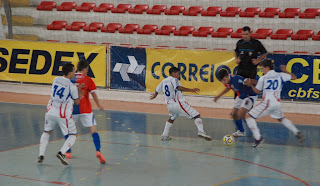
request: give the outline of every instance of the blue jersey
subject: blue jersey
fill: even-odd
[[[226,87],[230,88],[237,94],[240,99],[243,99],[249,96],[254,96],[258,95],[251,89],[251,87],[246,86],[244,83],[245,78],[241,77],[243,76],[234,75],[230,75],[230,80],[229,84],[226,85]]]

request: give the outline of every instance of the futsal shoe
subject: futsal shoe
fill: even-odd
[[[300,132],[298,132],[296,136],[298,139],[300,143],[304,143],[305,141],[305,136]]]
[[[167,136],[161,136],[161,140],[164,141],[172,140],[171,139],[171,137]]]
[[[260,140],[255,140],[255,144],[253,146],[255,149],[259,144],[263,143],[264,139],[261,135],[261,137]]]
[[[56,156],[61,162],[63,165],[68,165],[68,163],[66,159],[66,156],[59,151]]]
[[[66,158],[71,159],[72,157],[72,153],[70,152],[66,152],[65,154]]]
[[[237,137],[245,137],[246,135],[246,133],[245,132],[241,132],[240,130],[235,131],[237,132],[232,133],[232,136]]]
[[[99,160],[101,164],[105,164],[106,163],[106,159],[104,157],[101,153],[102,152],[96,151],[96,156]]]
[[[213,139],[205,133],[203,132],[198,131],[200,132],[198,132],[198,137],[204,138],[205,140],[210,141]]]
[[[39,156],[38,159],[38,163],[42,163],[44,159],[44,156]]]

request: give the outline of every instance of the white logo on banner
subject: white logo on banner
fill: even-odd
[[[133,56],[128,56],[128,57],[130,64],[131,65],[122,63],[116,63],[115,68],[114,66],[113,72],[119,72],[121,76],[123,81],[130,81],[130,79],[128,75],[130,72],[130,74],[134,74],[138,75],[141,74],[145,67],[145,65],[138,65],[138,63],[135,57]]]

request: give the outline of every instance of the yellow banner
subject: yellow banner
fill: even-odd
[[[54,78],[62,75],[62,65],[66,62],[70,62],[76,66],[80,59],[86,59],[89,63],[89,70],[88,74],[98,86],[106,86],[106,50],[105,46],[57,43],[33,42],[20,41],[0,40],[0,80],[39,83],[51,83]]]
[[[165,77],[169,76],[169,69],[173,66],[177,67],[181,70],[180,81],[183,86],[189,88],[199,88],[200,90],[199,95],[206,95],[215,96],[219,94],[225,88],[223,84],[216,78],[218,71],[222,68],[230,69],[230,73],[234,73],[234,69],[236,66],[235,60],[233,52],[217,51],[206,51],[184,50],[155,49],[146,49],[147,59],[146,84],[146,91],[150,92],[154,92],[156,87]],[[235,94],[231,91],[224,96],[232,96]]]

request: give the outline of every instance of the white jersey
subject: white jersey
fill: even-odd
[[[280,96],[283,85],[284,82],[289,81],[290,81],[292,77],[290,74],[284,73],[280,73],[273,71],[275,70],[270,70],[267,74],[263,76],[259,79],[257,84],[256,87],[259,91],[263,91],[263,98],[266,99],[275,99],[278,101],[280,101]]]
[[[161,81],[161,82],[156,88],[156,92],[160,93],[163,92],[163,94],[165,97],[165,103],[167,104],[172,103],[178,101],[182,102],[186,100],[184,100],[182,92],[176,89],[179,86],[181,86],[181,84],[179,80],[178,79],[171,76],[170,76]]]
[[[52,89],[51,98],[49,101],[47,108],[47,114],[53,115],[62,118],[71,118],[72,114],[73,106],[75,98],[76,99],[78,99],[78,90],[76,86],[72,83],[70,79],[63,77],[56,77],[53,81],[52,85]]]

